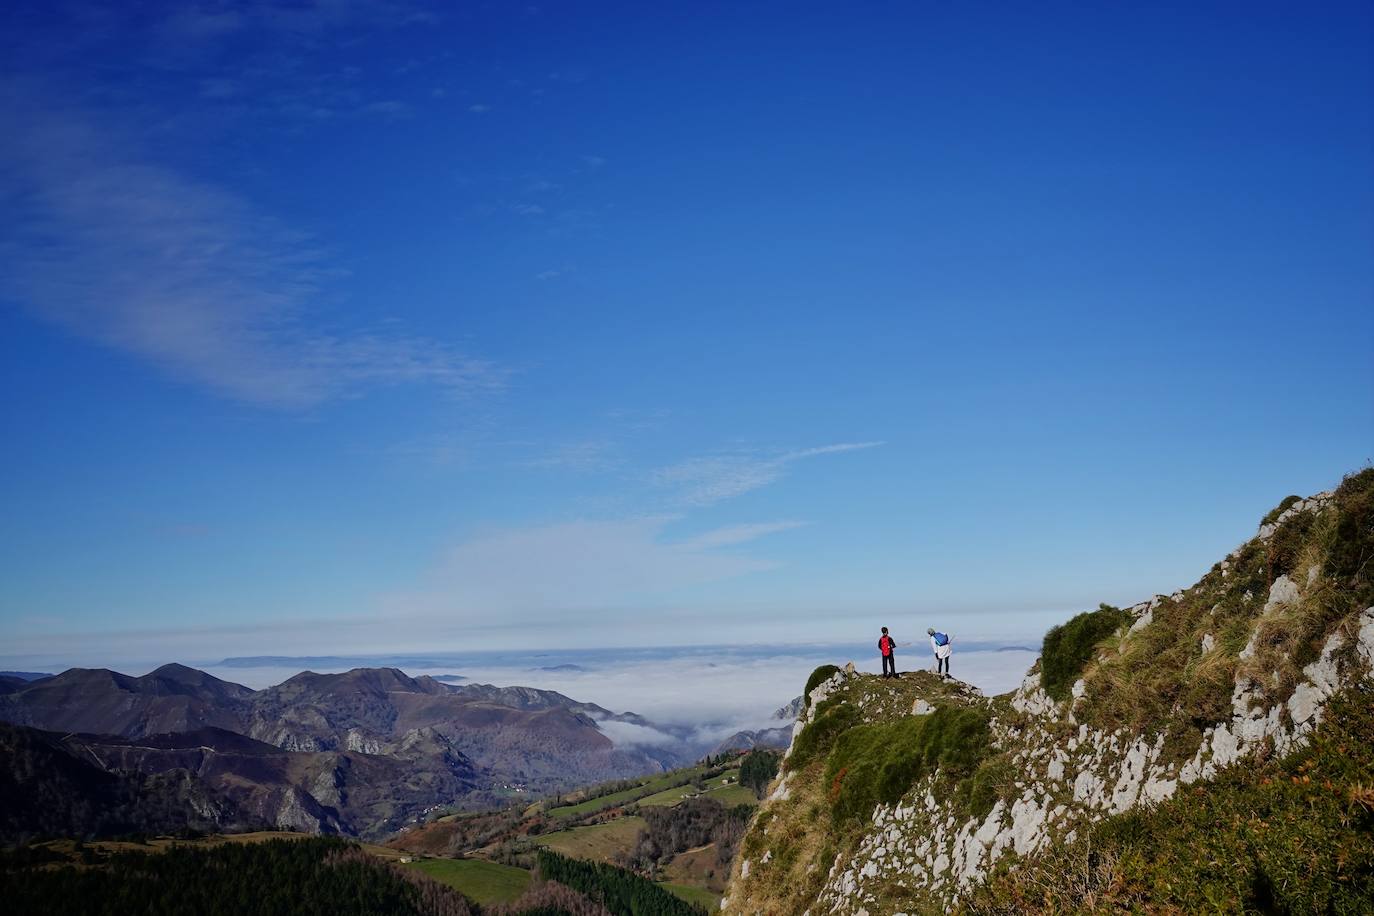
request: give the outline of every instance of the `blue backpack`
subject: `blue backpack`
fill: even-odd
[[[949,636],[941,632],[936,632],[933,636],[934,641],[937,646],[944,646],[949,644]]]

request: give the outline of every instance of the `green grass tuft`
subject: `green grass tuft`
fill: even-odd
[[[833,820],[838,823],[851,819],[865,823],[878,803],[895,803],[919,780],[935,772],[955,780],[973,774],[990,747],[989,715],[987,710],[943,705],[928,715],[901,719],[895,722],[854,726],[838,736],[828,760],[824,778],[830,789]]]
[[[1003,753],[984,758],[970,776],[959,783],[954,792],[954,801],[958,809],[970,817],[981,819],[988,815],[999,798],[1015,794],[1014,783],[1020,772],[1013,764],[1009,754]]]
[[[1046,692],[1057,701],[1067,698],[1072,685],[1079,677],[1097,645],[1130,620],[1130,613],[1102,603],[1097,611],[1079,614],[1065,623],[1051,629],[1044,638],[1041,659],[1041,683]]]
[[[791,752],[785,762],[789,771],[798,771],[812,761],[828,753],[835,740],[840,734],[859,723],[860,717],[853,705],[842,701],[841,697],[833,697],[819,704],[813,719],[794,740]]]
[[[478,859],[458,859],[435,858],[418,860],[409,866],[455,889],[484,906],[513,901],[520,897],[530,885],[531,875],[527,870]]]

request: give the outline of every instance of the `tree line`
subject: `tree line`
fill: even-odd
[[[624,857],[623,862],[628,867],[651,874],[679,853],[711,843],[716,844],[717,865],[728,868],[746,831],[754,809],[748,804],[727,808],[711,798],[689,798],[672,807],[660,806],[642,807],[639,812],[647,824],[640,832],[635,845]]]
[[[615,916],[706,916],[706,910],[682,900],[656,884],[629,871],[612,865],[569,858],[541,849],[537,859],[537,872],[541,878],[559,883],[584,894],[601,904]]]
[[[187,913],[209,916],[476,916],[481,912],[458,892],[423,875],[404,872],[362,852],[356,845],[336,838],[315,837],[250,843],[226,843],[213,847],[174,846],[162,852],[120,852],[101,859],[95,867],[7,868],[0,872],[0,899],[14,916],[61,914],[65,916],[180,916]]]
[[[0,854],[0,898],[13,916],[124,916],[133,912],[145,916],[360,916],[704,916],[704,911],[634,873],[609,865],[570,859],[542,850],[537,857],[536,879],[517,902],[481,907],[452,888],[417,871],[382,861],[352,842],[332,837],[306,837],[250,843],[226,842],[216,846],[175,845],[161,852],[133,851],[83,857],[79,866],[64,858],[65,864],[53,868],[55,853],[40,846]]]
[[[756,796],[762,800],[768,786],[778,773],[781,756],[777,751],[753,749],[742,759],[741,766],[740,784],[753,790]]]

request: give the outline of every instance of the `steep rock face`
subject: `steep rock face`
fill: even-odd
[[[961,905],[994,871],[1028,862],[1111,818],[1158,804],[1238,763],[1282,756],[1303,748],[1335,696],[1367,688],[1374,676],[1374,614],[1361,551],[1349,560],[1348,537],[1367,537],[1374,526],[1366,496],[1337,493],[1296,501],[1191,589],[1136,605],[1117,634],[1099,644],[1079,679],[1055,698],[1042,687],[1039,662],[1012,695],[989,699],[924,682],[901,686],[844,670],[817,685],[795,728],[787,764],[747,835],[723,908],[728,913],[869,914],[940,911]],[[893,729],[952,705],[986,713],[988,745],[975,765],[953,776],[948,766],[927,769],[854,819],[836,817],[854,777],[842,746],[868,723]]]
[[[398,829],[409,818],[426,810],[438,799],[457,798],[477,788],[479,775],[471,763],[437,733],[416,731],[396,757],[342,751],[294,752],[216,728],[135,739],[71,735],[64,740],[69,748],[108,771],[153,774],[186,773],[257,820],[284,829],[378,837]]]

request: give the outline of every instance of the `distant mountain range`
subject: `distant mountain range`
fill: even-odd
[[[765,729],[740,731],[729,737],[716,746],[714,753],[718,754],[733,750],[747,750],[755,748],[786,749],[791,741],[794,724],[804,707],[804,697],[798,696],[789,703],[774,712],[771,718],[784,724]]]
[[[632,714],[618,713],[550,691],[474,684],[450,685],[429,677],[412,678],[395,668],[361,668],[338,674],[301,673],[273,687],[255,691],[186,666],[169,664],[139,678],[104,669],[74,669],[35,681],[7,681],[0,690],[0,719],[25,727],[7,733],[26,746],[57,748],[107,774],[188,775],[222,810],[225,822],[255,821],[286,828],[372,837],[384,835],[433,807],[487,805],[516,791],[538,794],[670,768],[689,761],[687,747],[617,747],[597,724],[613,720],[670,732]]]

